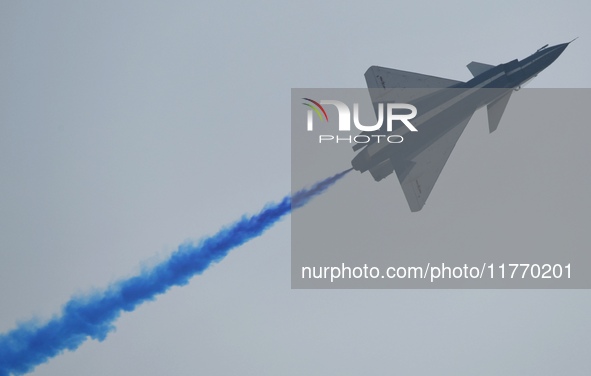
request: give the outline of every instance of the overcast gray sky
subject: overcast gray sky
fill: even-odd
[[[588,65],[591,39],[588,2],[449,1],[445,2],[240,2],[64,1],[42,2],[8,0],[0,4],[0,244],[0,333],[13,328],[16,321],[55,314],[71,295],[91,290],[138,271],[142,262],[154,264],[186,239],[196,239],[290,191],[290,88],[295,87],[364,87],[364,71],[374,64],[461,80],[471,78],[465,65],[473,60],[493,64],[527,56],[546,43],[557,44],[581,37],[528,87],[591,87]],[[92,341],[37,368],[34,375],[127,375],[131,374],[222,375],[432,374],[453,375],[590,375],[588,350],[591,346],[589,291],[408,291],[290,290],[290,222],[288,218],[263,236],[234,251],[227,259],[184,287],[177,288],[117,320],[117,330],[101,343]],[[401,192],[387,196],[401,207],[407,207]],[[512,137],[502,123],[496,138]],[[577,193],[583,205],[590,205],[583,190]],[[576,246],[587,250],[590,244],[581,240]],[[589,160],[585,149],[575,156]],[[532,144],[530,152],[543,150]]]

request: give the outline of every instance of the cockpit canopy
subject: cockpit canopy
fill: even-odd
[[[537,52],[538,52],[546,48],[547,46],[548,48],[548,44],[547,44],[543,46],[536,51]]]

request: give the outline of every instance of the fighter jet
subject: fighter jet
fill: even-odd
[[[379,114],[379,103],[393,102],[408,103],[416,106],[417,114],[411,123],[418,131],[412,132],[402,124],[391,132],[379,131],[360,133],[369,136],[370,142],[356,144],[352,150],[360,150],[352,160],[352,168],[363,173],[369,170],[373,178],[378,182],[395,171],[411,211],[415,212],[422,209],[455,145],[474,112],[487,105],[489,129],[491,133],[496,130],[513,91],[519,90],[524,84],[535,77],[558,58],[571,42],[548,47],[547,44],[523,60],[514,60],[496,66],[472,61],[467,66],[474,78],[465,82],[376,66],[371,67],[364,73],[377,118]],[[376,142],[381,138],[375,136],[380,134],[384,136],[393,135],[403,136],[403,143]]]

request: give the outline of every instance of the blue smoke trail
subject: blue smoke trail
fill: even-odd
[[[67,349],[73,351],[89,338],[101,341],[115,328],[113,323],[123,311],[132,311],[141,304],[154,299],[157,295],[165,293],[170,287],[185,285],[194,275],[202,273],[212,264],[220,261],[234,248],[260,235],[291,211],[305,205],[313,198],[322,193],[351,170],[349,169],[317,183],[310,188],[301,190],[291,196],[287,196],[278,203],[267,204],[258,214],[243,217],[234,223],[223,228],[214,235],[203,239],[197,244],[183,244],[165,261],[131,278],[114,283],[104,290],[82,297],[75,297],[65,304],[60,315],[41,325],[34,321],[20,324],[17,328],[0,336],[0,376],[7,376],[11,373],[21,374],[32,371],[36,366],[45,362]]]

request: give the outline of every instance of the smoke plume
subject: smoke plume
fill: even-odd
[[[204,238],[197,243],[183,244],[163,262],[130,278],[119,281],[98,292],[81,297],[74,297],[63,306],[61,313],[45,323],[34,321],[19,324],[16,328],[0,336],[0,376],[26,373],[67,349],[73,351],[89,338],[101,341],[115,328],[113,324],[123,311],[133,311],[144,302],[152,300],[172,287],[187,284],[192,277],[203,272],[211,265],[222,260],[231,250],[260,235],[293,210],[304,206],[314,197],[321,194],[351,170],[346,170],[286,197],[279,202],[268,204],[257,214],[243,217],[231,224],[224,227],[214,235]]]

